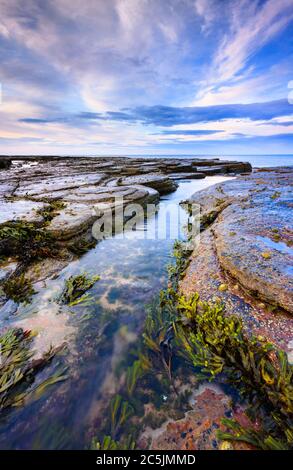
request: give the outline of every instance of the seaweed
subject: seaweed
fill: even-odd
[[[140,360],[136,360],[131,366],[127,368],[126,379],[126,386],[127,392],[130,398],[132,396],[135,389],[138,381],[141,376],[142,376],[143,372],[143,371]]]
[[[66,205],[62,200],[58,199],[58,200],[49,201],[48,205],[44,208],[38,210],[37,212],[44,220],[46,224],[47,224],[54,219],[53,218],[59,215],[59,211],[60,211],[66,207]]]
[[[180,242],[176,242],[174,249],[175,262],[169,270],[169,279],[168,288],[161,291],[159,301],[152,304],[149,308],[140,342],[132,366],[127,368],[124,389],[122,385],[118,395],[112,399],[110,407],[111,425],[104,424],[104,440],[95,440],[95,448],[104,449],[123,449],[124,436],[127,431],[125,425],[129,418],[133,436],[144,426],[153,421],[155,416],[165,417],[165,412],[174,413],[177,407],[188,409],[189,390],[184,395],[177,393],[173,380],[174,372],[194,374],[197,380],[205,379],[213,380],[217,377],[235,387],[247,406],[247,414],[252,422],[258,420],[258,428],[244,428],[236,421],[224,419],[223,424],[228,431],[218,431],[218,437],[227,441],[234,440],[244,441],[260,449],[283,449],[292,448],[293,442],[292,422],[293,406],[293,368],[288,362],[287,355],[260,336],[255,336],[246,332],[241,319],[235,315],[226,315],[224,303],[217,302],[202,302],[196,292],[190,298],[178,294],[180,281],[188,265],[191,252]],[[154,403],[154,413],[138,415],[139,404],[136,395],[145,403]],[[165,393],[166,389],[173,402],[168,405],[157,398],[158,393]],[[128,419],[121,419],[122,403],[128,412],[122,414]],[[127,394],[131,403],[125,402],[123,397]],[[131,419],[132,415],[132,408],[136,411],[135,419]],[[158,415],[158,408],[163,411]]]
[[[27,265],[32,261],[36,259],[41,259],[51,257],[58,257],[59,250],[56,241],[43,227],[39,227],[31,223],[20,221],[14,221],[16,222],[11,222],[0,228],[0,251],[1,255],[9,255],[16,256],[19,261]]]
[[[97,243],[97,241],[93,239],[93,240],[92,240],[79,239],[69,243],[68,248],[72,253],[78,256],[80,256],[84,254],[95,247]]]
[[[31,302],[31,298],[35,293],[33,288],[32,283],[29,279],[25,278],[24,274],[17,276],[12,276],[6,280],[2,284],[2,288],[5,295],[12,300],[17,303],[22,303],[27,304]]]
[[[122,395],[116,394],[112,399],[110,403],[111,423],[111,434],[114,439],[117,433],[120,428],[127,420],[133,413],[133,409],[129,403],[129,402],[123,400]]]
[[[72,306],[86,299],[84,295],[100,278],[100,276],[94,276],[90,277],[85,274],[81,274],[76,276],[72,276],[65,281],[65,286],[61,295],[58,302]]]
[[[221,421],[224,426],[229,429],[226,432],[218,430],[217,433],[217,437],[222,440],[227,441],[236,441],[245,442],[263,450],[289,450],[289,447],[282,441],[273,437],[273,436],[267,434],[263,431],[258,431],[252,428],[243,428],[239,423],[232,419],[224,418]]]
[[[36,377],[38,371],[44,368],[51,361],[58,351],[51,348],[43,357],[37,360],[33,360],[33,353],[31,350],[31,344],[34,336],[33,332],[20,329],[10,329],[0,336],[0,411],[9,408],[22,405],[26,399],[38,399],[48,387],[67,378],[64,370],[56,372],[45,380],[40,383],[34,388],[31,387]]]
[[[276,191],[269,197],[273,200],[274,200],[280,197],[281,195],[282,194],[278,191]]]
[[[136,446],[136,444],[132,437],[133,436],[129,436],[121,442],[113,440],[111,436],[107,435],[106,436],[105,435],[101,441],[100,441],[96,438],[92,439],[91,449],[94,450],[134,450]]]
[[[184,349],[189,361],[206,377],[212,380],[221,373],[225,380],[237,387],[243,397],[248,403],[247,414],[252,419],[261,419],[263,428],[261,433],[281,443],[285,447],[291,447],[293,443],[293,435],[292,431],[293,423],[293,368],[289,363],[286,353],[281,350],[277,350],[273,345],[262,338],[246,334],[241,319],[235,315],[226,316],[224,304],[216,303],[201,302],[196,293],[194,297],[188,300],[187,305],[193,304],[192,315],[189,308],[186,308],[186,299],[177,298],[179,317],[175,330],[177,346],[180,350]],[[262,445],[266,446],[267,437]]]

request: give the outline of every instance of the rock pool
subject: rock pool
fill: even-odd
[[[123,359],[136,342],[144,323],[146,307],[166,285],[168,265],[174,239],[184,239],[184,228],[189,217],[178,204],[196,191],[226,180],[224,176],[212,176],[202,180],[182,180],[176,192],[161,198],[158,213],[140,225],[124,239],[118,234],[99,243],[82,257],[66,266],[55,279],[40,281],[37,285],[37,292],[30,305],[18,306],[9,300],[0,311],[2,326],[15,326],[38,331],[33,344],[37,356],[47,351],[50,345],[57,346],[66,341],[67,346],[64,353],[55,357],[51,364],[39,374],[42,379],[55,371],[66,370],[67,380],[51,387],[41,396],[3,415],[0,424],[0,449],[83,449],[89,446],[91,438],[99,426],[100,415],[112,395],[116,392],[119,380],[118,371]],[[86,300],[78,305],[71,307],[58,304],[57,300],[67,278],[84,272],[92,274],[99,274],[101,278],[88,293]],[[170,208],[171,222],[168,239],[156,239],[155,234],[164,223],[166,206]]]

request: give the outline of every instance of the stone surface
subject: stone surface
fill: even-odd
[[[216,434],[218,430],[226,431],[225,426],[221,423],[221,419],[227,417],[235,417],[245,419],[242,409],[231,410],[231,399],[218,386],[209,384],[203,384],[196,391],[191,401],[192,410],[185,413],[184,419],[176,420],[169,419],[158,429],[153,430],[148,428],[143,432],[138,443],[140,448],[149,448],[153,450],[218,450],[223,448],[223,442],[218,440]],[[247,450],[253,448],[245,443],[238,443],[234,442],[229,444],[229,449],[242,450]]]
[[[8,222],[12,220],[19,220],[29,222],[38,223],[42,222],[43,219],[39,212],[41,210],[46,208],[47,204],[40,202],[31,201],[27,200],[13,200],[11,201],[4,199],[0,201],[0,225]]]
[[[292,247],[292,181],[293,169],[254,172],[251,176],[238,178],[209,188],[194,195],[191,200],[201,206],[202,216],[209,220],[208,214],[217,214],[216,219],[202,232],[199,246],[192,255],[191,262],[181,286],[183,292],[187,295],[197,291],[204,300],[219,298],[224,301],[228,313],[236,313],[243,318],[246,328],[269,339],[287,351],[293,336],[292,314],[293,310],[293,289],[292,268],[293,264]],[[227,289],[223,290],[219,286],[227,284]]]
[[[56,200],[62,200],[67,206],[58,212],[47,229],[58,238],[65,239],[75,236],[88,229],[96,218],[94,208],[98,204],[103,203],[112,207],[116,198],[124,197],[125,203],[136,202],[144,204],[158,200],[159,194],[164,194],[174,191],[177,187],[176,179],[186,178],[186,170],[194,178],[205,176],[204,172],[197,173],[195,162],[211,164],[208,169],[214,168],[213,172],[222,172],[221,164],[216,160],[211,161],[194,159],[175,159],[160,158],[156,159],[115,157],[108,158],[104,157],[95,158],[81,157],[77,158],[53,157],[9,157],[4,161],[11,163],[10,168],[0,171],[0,201],[1,215],[0,224],[15,220],[28,220],[34,222],[41,222],[38,209],[45,207],[44,202]],[[241,170],[241,163],[233,163],[233,172],[235,164]],[[213,167],[217,162],[217,168]]]
[[[175,180],[179,180],[183,178],[190,179],[202,179],[206,177],[206,174],[202,172],[194,172],[190,173],[173,173],[169,175],[169,177]]]
[[[178,188],[178,184],[167,176],[156,174],[148,174],[144,175],[125,177],[117,184],[122,185],[130,185],[135,184],[144,185],[154,189],[158,191],[161,195],[170,193]]]
[[[7,169],[9,168],[11,164],[11,160],[10,159],[6,157],[7,158],[3,157],[5,158],[0,158],[0,169]]]

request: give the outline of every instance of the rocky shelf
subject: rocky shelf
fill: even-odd
[[[11,231],[4,230],[17,222],[17,231],[31,230],[31,226],[41,228],[42,235],[49,236],[59,244],[60,255],[58,259],[50,254],[51,248],[46,246],[47,254],[42,260],[30,260],[24,274],[33,282],[51,276],[72,259],[72,253],[68,248],[72,243],[85,246],[92,238],[91,229],[95,221],[103,215],[103,211],[112,207],[118,198],[123,198],[123,204],[138,203],[144,206],[148,203],[157,203],[161,195],[175,191],[178,186],[177,180],[187,178],[202,178],[210,174],[233,174],[251,171],[251,165],[247,163],[214,160],[192,159],[107,157],[16,157],[0,156],[0,254],[5,261],[1,263],[0,276],[2,280],[15,272],[15,257],[9,253],[20,233],[15,233],[11,239]],[[17,267],[22,272],[22,265]],[[25,228],[20,224],[26,224]]]
[[[238,173],[251,171],[250,163],[230,162],[216,160],[182,159],[144,159],[112,157],[106,158],[90,158],[82,157],[78,158],[38,157],[0,157],[0,200],[1,208],[0,225],[17,219],[32,222],[40,222],[41,209],[51,201],[63,201],[65,206],[47,228],[53,231],[55,236],[67,239],[85,230],[93,221],[93,206],[99,202],[111,204],[115,197],[123,196],[126,202],[157,200],[159,195],[171,192],[178,188],[175,180],[188,177],[203,178],[207,175],[214,174]],[[196,170],[199,165],[200,171]]]
[[[201,211],[201,238],[199,246],[193,253],[190,265],[182,285],[182,289],[186,295],[198,290],[202,298],[207,299],[217,296],[224,300],[231,312],[238,312],[250,327],[265,332],[265,336],[288,348],[288,341],[293,338],[292,318],[293,310],[293,289],[292,270],[293,266],[292,211],[292,168],[256,170],[250,175],[227,181],[194,194],[190,202],[199,204]]]

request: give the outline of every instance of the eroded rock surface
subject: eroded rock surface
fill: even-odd
[[[154,430],[148,427],[141,436],[139,443],[140,448],[148,448],[152,450],[224,450],[246,450],[252,447],[244,443],[222,441],[217,438],[217,430],[226,431],[226,427],[221,422],[224,417],[233,417],[240,421],[248,421],[244,414],[243,410],[238,407],[232,411],[230,398],[218,385],[206,384],[202,384],[195,392],[191,401],[192,409],[185,413],[184,418],[177,420],[170,419],[164,423],[160,428]]]
[[[42,230],[55,240],[61,243],[62,256],[71,260],[71,253],[66,253],[67,241],[89,236],[94,223],[108,211],[120,211],[128,203],[138,203],[144,207],[149,203],[156,203],[161,195],[174,191],[178,185],[174,179],[186,178],[188,170],[189,177],[201,178],[206,176],[202,169],[199,173],[195,164],[206,163],[206,167],[220,173],[230,171],[226,161],[222,163],[218,160],[186,159],[151,159],[118,157],[80,158],[48,157],[1,157],[0,180],[0,230],[12,222],[31,223],[42,228]],[[46,264],[41,266],[43,275],[46,267],[49,275],[53,275],[55,265],[58,270],[58,263],[48,254]],[[5,229],[2,233],[5,243],[0,242],[0,254],[7,256],[15,254],[3,252],[3,247],[12,246],[12,241],[8,240]],[[243,164],[231,162],[234,173],[236,164],[239,172],[243,171]],[[33,272],[32,282],[39,279]],[[244,164],[246,170],[251,168],[249,164]],[[17,229],[23,230],[20,224]]]
[[[205,177],[207,173],[203,171],[197,172],[196,163],[203,163],[203,159],[143,159],[115,157],[88,158],[82,157],[77,158],[29,157],[5,157],[3,161],[3,169],[0,173],[0,194],[1,214],[0,225],[9,221],[22,219],[37,222],[42,204],[57,200],[65,202],[66,206],[52,222],[48,228],[57,236],[66,239],[77,234],[86,229],[92,223],[94,214],[93,209],[97,203],[107,203],[111,205],[117,197],[123,197],[126,202],[141,202],[158,199],[160,194],[166,194],[175,190],[178,186],[174,179],[174,172],[177,179],[186,177],[186,170],[190,177]],[[215,173],[225,173],[230,171],[226,161],[222,164],[218,159],[206,161],[208,171],[214,169]],[[231,162],[230,165],[233,171],[251,170],[250,164]]]
[[[224,301],[228,313],[238,313],[243,319],[246,327],[270,339],[284,349],[290,352],[290,342],[293,337],[293,327],[292,323],[293,303],[292,193],[292,185],[293,169],[283,169],[255,171],[252,175],[231,180],[196,193],[191,200],[201,206],[203,230],[199,247],[194,251],[189,268],[181,286],[183,291],[187,295],[197,291],[203,299],[219,298]]]

